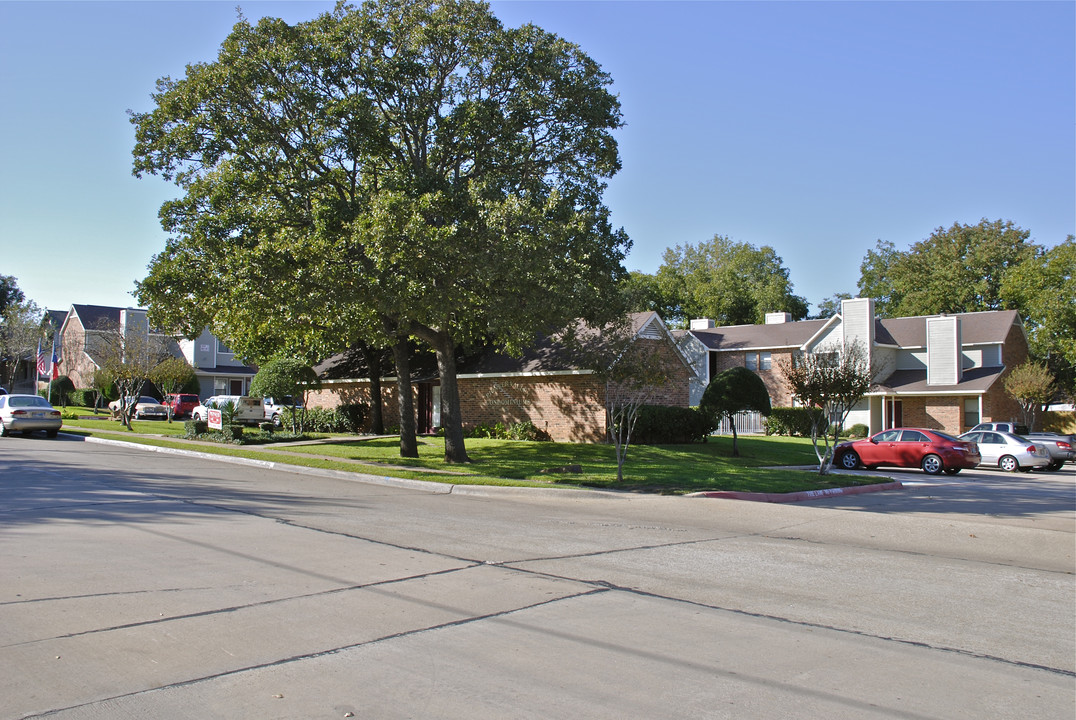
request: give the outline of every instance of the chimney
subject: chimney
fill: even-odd
[[[698,330],[711,329],[715,327],[715,321],[707,318],[703,318],[701,319],[691,319],[689,327],[690,330]]]
[[[961,324],[959,317],[943,315],[926,319],[927,369],[927,385],[954,385],[960,382],[962,378]]]
[[[791,322],[791,314],[788,312],[774,312],[765,314],[765,324],[781,324]]]

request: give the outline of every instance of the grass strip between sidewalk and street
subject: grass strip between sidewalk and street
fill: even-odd
[[[663,494],[681,494],[717,490],[765,493],[785,493],[872,484],[879,481],[867,475],[818,475],[816,471],[789,468],[817,464],[809,438],[747,436],[738,438],[740,457],[732,458],[732,437],[717,435],[704,444],[629,447],[623,482],[617,483],[615,453],[611,445],[509,441],[471,438],[466,441],[471,464],[445,464],[443,438],[420,437],[418,458],[399,458],[399,441],[395,438],[332,437],[332,443],[254,446],[193,442],[183,438],[183,422],[141,421],[133,423],[134,433],[104,417],[97,419],[64,419],[64,431],[135,443],[317,468],[366,473],[374,475],[457,484],[584,488]]]

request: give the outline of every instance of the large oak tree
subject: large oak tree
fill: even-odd
[[[131,114],[136,127],[135,174],[154,173],[175,181],[184,195],[161,208],[162,223],[172,236],[137,291],[157,324],[193,333],[206,324],[254,361],[285,352],[312,360],[366,340],[388,348],[414,336],[428,343],[438,354],[447,461],[466,461],[454,356],[458,345],[488,340],[512,350],[527,345],[539,331],[564,324],[570,317],[597,314],[624,271],[621,264],[629,244],[622,231],[613,230],[601,198],[605,180],[620,168],[613,132],[621,123],[619,103],[608,89],[612,79],[578,47],[533,25],[505,29],[484,3],[467,1],[379,0],[357,8],[340,4],[334,12],[292,26],[276,19],[237,23],[214,62],[189,65],[184,78],[159,80],[153,111]]]

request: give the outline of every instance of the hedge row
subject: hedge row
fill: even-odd
[[[681,444],[705,442],[715,428],[714,424],[709,414],[701,412],[696,408],[691,408],[647,405],[640,408],[635,428],[631,438],[632,444]]]

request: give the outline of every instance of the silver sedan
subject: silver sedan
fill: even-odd
[[[44,430],[48,437],[55,437],[62,424],[61,414],[44,398],[36,395],[16,394],[0,395],[0,437],[5,437],[15,430],[29,436],[35,430]]]
[[[961,435],[960,439],[977,443],[982,457],[980,466],[996,466],[1008,472],[1020,470],[1025,472],[1037,468],[1047,467],[1051,461],[1048,451],[1044,445],[1010,433],[994,431],[973,431]]]

